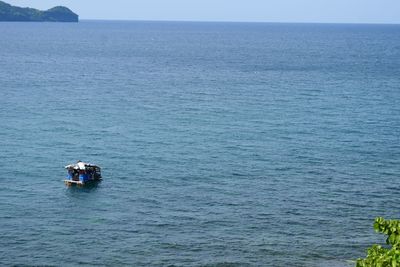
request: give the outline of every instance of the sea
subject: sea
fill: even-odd
[[[78,23],[0,23],[0,266],[186,266],[201,267],[282,266],[331,267],[354,266],[356,258],[366,257],[366,249],[373,244],[384,244],[386,237],[373,231],[373,220],[379,216],[389,219],[400,219],[400,25],[312,24],[132,21],[82,21]],[[78,188],[64,186],[65,166],[79,160],[102,166],[103,181],[90,187]]]

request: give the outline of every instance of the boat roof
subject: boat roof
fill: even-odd
[[[82,162],[78,161],[80,162],[78,162],[74,164],[70,164],[65,166],[66,169],[79,169],[83,170],[87,168],[88,167],[100,168],[100,167],[94,164]]]

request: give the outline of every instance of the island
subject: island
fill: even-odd
[[[11,5],[0,0],[0,21],[12,21],[35,22],[47,22],[45,21],[54,22],[79,22],[79,16],[66,7],[62,6],[58,6],[45,11],[43,11],[31,8],[24,8]]]

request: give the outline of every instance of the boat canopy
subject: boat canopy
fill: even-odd
[[[97,168],[95,169],[100,169],[100,167],[96,165],[79,161],[75,164],[72,164],[65,166],[65,170],[66,169],[83,170]]]

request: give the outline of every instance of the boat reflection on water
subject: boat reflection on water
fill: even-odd
[[[88,183],[83,186],[78,185],[76,186],[67,186],[66,189],[69,192],[73,194],[74,193],[81,195],[80,193],[85,193],[94,192],[98,190],[99,187],[100,189],[101,180],[97,181],[95,181]]]

